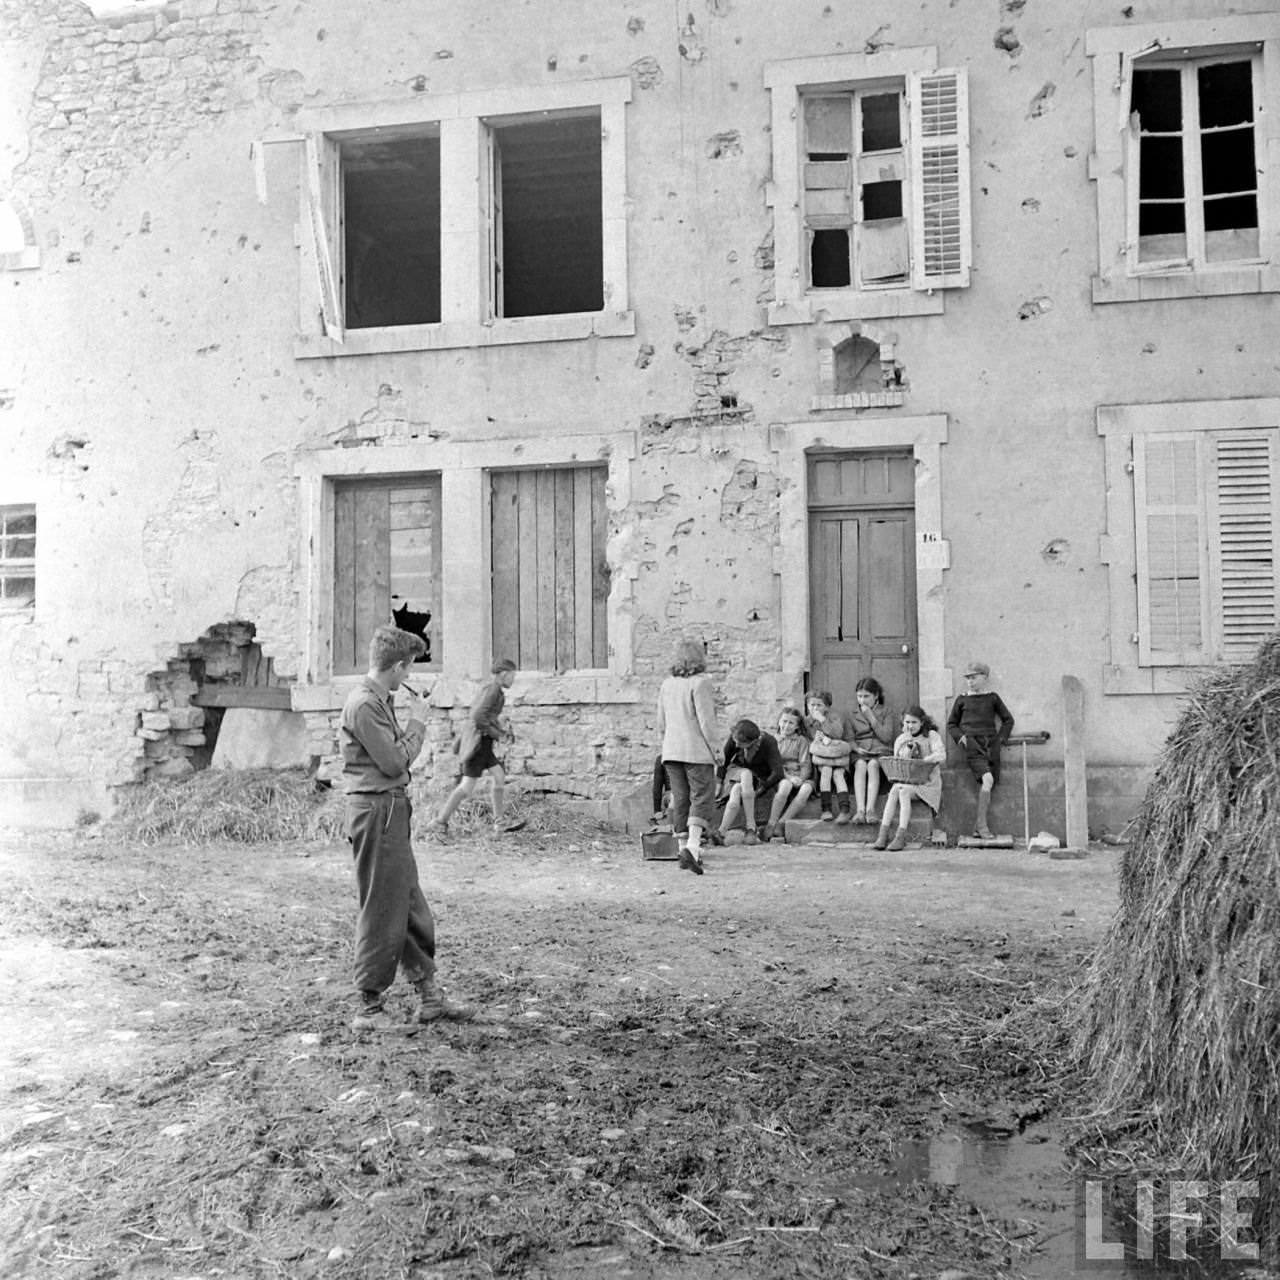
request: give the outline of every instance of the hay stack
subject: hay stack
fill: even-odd
[[[107,826],[111,834],[150,843],[165,841],[194,844],[223,841],[252,843],[283,840],[338,840],[342,834],[342,801],[336,793],[319,790],[307,770],[258,768],[247,770],[203,770],[180,782],[152,782],[122,790],[117,812]]]
[[[1088,972],[1077,1017],[1076,1047],[1100,1089],[1100,1110],[1122,1124],[1137,1122],[1154,1155],[1208,1180],[1262,1177],[1264,1202],[1255,1206],[1254,1222],[1280,1223],[1280,1026],[1280,635],[1266,641],[1252,665],[1214,673],[1194,690],[1162,753],[1122,863],[1119,914]]]

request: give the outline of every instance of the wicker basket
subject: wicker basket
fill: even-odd
[[[909,758],[892,756],[882,756],[879,760],[882,771],[890,781],[912,784],[923,784],[928,782],[933,772],[937,767],[936,763]]]

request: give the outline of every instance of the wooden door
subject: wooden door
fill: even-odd
[[[810,688],[830,690],[837,707],[849,709],[855,705],[855,686],[862,676],[875,676],[895,714],[918,699],[914,508],[901,500],[913,494],[914,464],[909,455],[857,454],[816,456],[810,463]]]

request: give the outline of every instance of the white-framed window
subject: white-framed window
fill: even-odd
[[[36,584],[35,552],[36,544],[36,507],[30,504],[0,505],[0,613],[28,612],[34,609]]]
[[[479,92],[420,99],[397,106],[332,108],[304,118],[304,254],[299,355],[340,355],[632,334],[635,322],[628,309],[624,109],[631,93],[629,77],[527,90]]]
[[[1140,692],[1159,688],[1158,682],[1136,674],[1171,668],[1192,669],[1251,661],[1260,642],[1280,626],[1280,400],[1241,400],[1102,407],[1098,413],[1099,429],[1106,439],[1108,474],[1108,531],[1103,550],[1111,571],[1112,654],[1114,667],[1135,676]]]
[[[1099,219],[1099,273],[1093,285],[1095,302],[1271,291],[1280,288],[1280,239],[1276,183],[1267,160],[1280,144],[1280,124],[1266,106],[1280,79],[1280,14],[1259,14],[1089,31],[1086,45],[1094,70],[1095,142],[1090,174],[1097,184]]]
[[[971,237],[967,78],[963,69],[938,69],[933,48],[910,48],[877,53],[824,56],[768,64],[764,78],[772,99],[773,178],[768,195],[774,212],[775,298],[770,308],[770,323],[808,323],[819,313],[832,320],[942,312],[942,290],[969,285]]]

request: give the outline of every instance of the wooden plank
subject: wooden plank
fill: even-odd
[[[555,485],[554,473],[549,470],[535,472],[536,488],[536,570],[537,622],[536,669],[542,671],[554,670],[555,666]]]
[[[869,582],[867,596],[868,624],[864,638],[869,640],[907,642],[908,623],[906,604],[906,581],[912,567],[908,560],[908,549],[904,545],[905,520],[898,518],[872,518],[867,522],[868,546],[867,565]]]
[[[593,667],[594,581],[595,563],[592,533],[592,480],[598,469],[578,467],[573,472],[574,612],[573,665],[576,669]]]
[[[840,543],[840,639],[847,642],[859,640],[861,623],[859,594],[860,576],[860,522],[855,518],[840,521],[841,536]]]
[[[572,468],[561,468],[552,472],[554,491],[554,565],[553,574],[555,671],[566,671],[576,666],[574,651],[575,638],[574,603],[575,582],[574,559],[574,474]]]
[[[355,489],[355,496],[355,660],[359,667],[367,657],[369,641],[375,628],[390,622],[389,541],[389,506],[387,489],[382,486]]]
[[[1064,787],[1066,807],[1066,846],[1072,848],[1085,847],[1088,842],[1088,814],[1084,744],[1085,716],[1085,697],[1082,682],[1075,676],[1065,674],[1062,679],[1064,746]]]
[[[336,674],[348,674],[358,669],[356,658],[355,597],[356,570],[355,563],[355,533],[354,528],[355,490],[348,486],[335,489],[334,500],[334,581],[333,604],[333,669]]]
[[[205,686],[191,698],[192,705],[204,707],[274,709],[291,710],[291,695],[289,686]]]
[[[536,560],[537,509],[536,472],[518,472],[518,511],[519,533],[518,549],[519,657],[515,659],[521,668],[538,669],[538,602]]]
[[[820,623],[820,636],[827,642],[837,639],[840,633],[840,543],[841,523],[834,520],[823,520],[820,525],[820,563],[819,568],[820,592],[814,606]]]
[[[494,660],[505,656],[522,665],[520,636],[521,614],[521,593],[519,589],[520,554],[519,473],[498,471],[491,474],[491,552],[492,614],[491,629]]]
[[[592,633],[591,666],[598,669],[609,668],[608,602],[611,581],[607,558],[608,518],[606,500],[607,473],[605,468],[597,467],[590,470],[591,548],[591,603]]]

